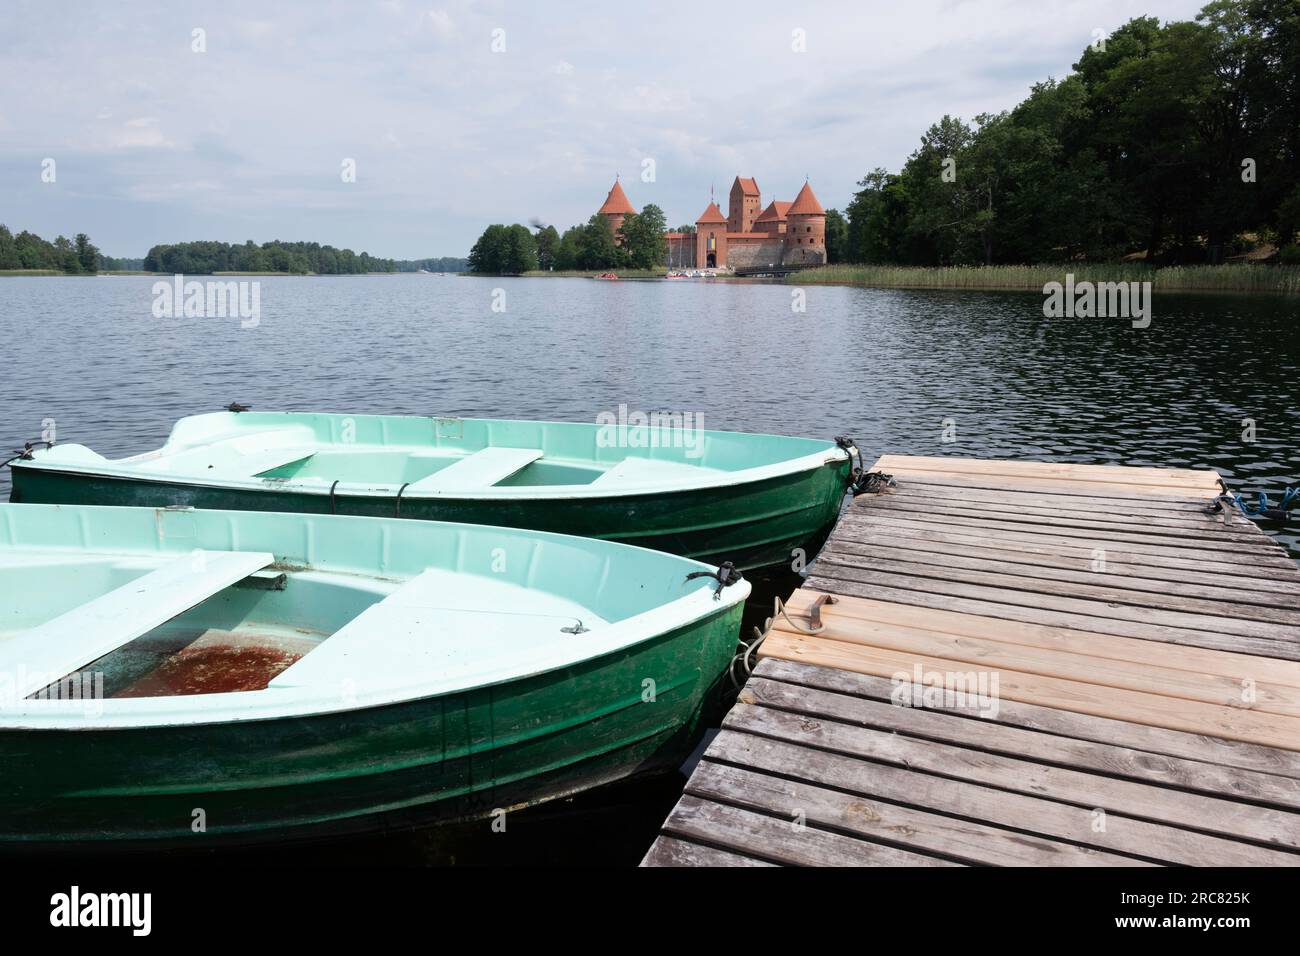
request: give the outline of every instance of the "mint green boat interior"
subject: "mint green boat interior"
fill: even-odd
[[[845,451],[830,441],[694,429],[669,421],[596,424],[301,413],[221,412],[180,419],[162,449],[112,461],[77,443],[35,451],[32,468],[211,487],[293,490],[311,493],[393,497],[400,489],[403,499],[438,498],[544,499],[600,497],[715,488],[801,473],[845,457]]]
[[[185,725],[347,711],[489,686],[566,667],[632,646],[732,608],[750,593],[744,581],[728,587],[715,600],[713,578],[686,579],[690,572],[716,570],[690,560],[627,545],[525,530],[425,521],[258,512],[26,504],[0,506],[0,729],[85,729]],[[77,693],[76,682],[96,674],[103,694]]]

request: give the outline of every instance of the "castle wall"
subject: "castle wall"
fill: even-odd
[[[725,264],[732,269],[744,268],[783,263],[784,244],[781,237],[763,233],[750,233],[742,235],[727,235],[727,253]]]
[[[696,261],[696,235],[691,233],[665,233],[665,239],[667,243],[667,267],[681,269],[691,269],[698,268]]]

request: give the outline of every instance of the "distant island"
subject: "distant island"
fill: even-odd
[[[22,272],[44,274],[91,275],[101,272],[141,272],[197,275],[223,273],[276,273],[306,275],[350,275],[376,273],[461,272],[468,268],[466,258],[440,257],[412,260],[385,259],[313,242],[269,242],[258,245],[250,240],[242,244],[206,241],[154,245],[143,259],[116,258],[103,255],[84,232],[70,240],[61,235],[51,242],[25,230],[15,236],[7,226],[0,224],[0,272]]]
[[[1068,75],[1034,84],[1024,100],[1008,111],[978,114],[971,123],[947,114],[931,125],[897,172],[878,167],[862,177],[847,204],[799,227],[794,252],[808,249],[827,266],[801,273],[798,281],[920,287],[1033,288],[1067,268],[1139,275],[1175,269],[1163,278],[1175,288],[1297,291],[1300,250],[1300,23],[1295,4],[1269,0],[1214,0],[1192,20],[1162,22],[1156,17],[1137,17],[1084,47]],[[664,215],[650,204],[638,215],[617,182],[598,215],[560,235],[553,227],[489,226],[471,252],[470,270],[483,273],[724,266],[743,250],[760,249],[759,261],[778,261],[774,244],[792,204],[774,203],[762,214],[755,181],[738,176],[728,217],[711,204],[697,224],[663,235]],[[700,229],[716,231],[716,248]],[[809,214],[821,211],[813,199],[805,205]]]

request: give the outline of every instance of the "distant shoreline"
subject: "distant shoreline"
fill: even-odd
[[[1068,273],[1079,282],[1150,282],[1153,291],[1172,292],[1227,292],[1300,294],[1300,266],[1235,263],[1230,264],[1153,267],[1140,263],[1111,264],[1070,264],[1027,266],[964,266],[948,267],[831,265],[792,274],[784,280],[791,285],[830,285],[909,289],[947,289],[979,291],[1042,291],[1048,282],[1063,282]]]
[[[414,271],[347,273],[242,272],[183,273],[188,277],[228,277],[245,276],[324,277],[328,278],[356,276],[379,276],[383,277],[428,275],[441,276],[463,275],[467,273],[447,272],[424,272]],[[170,277],[176,274],[169,272],[154,272],[135,270],[101,270],[96,273],[71,274],[56,270],[34,270],[0,270],[0,277],[13,276],[38,276],[80,278],[93,278],[97,276],[147,276]]]
[[[1022,266],[963,266],[949,267],[834,265],[803,270],[785,277],[784,284],[842,286],[870,288],[1042,292],[1046,283],[1063,282],[1069,273],[1079,282],[1150,282],[1154,292],[1215,292],[1300,295],[1300,266],[1246,264],[1171,266],[1158,268],[1139,263]],[[664,280],[666,268],[650,270],[533,270],[514,277],[468,272],[431,273],[411,272],[346,273],[350,276],[467,276],[481,278],[589,278],[612,272],[621,280]],[[185,273],[192,278],[280,277],[325,278],[342,277],[333,274],[274,272]],[[97,274],[70,275],[54,270],[0,270],[0,278],[11,276],[90,278]],[[172,273],[104,269],[97,276],[172,277]],[[772,278],[731,276],[721,272],[714,281],[772,283]]]
[[[779,280],[788,285],[825,285],[872,288],[1043,292],[1045,284],[1064,281],[1068,273],[1079,282],[1150,282],[1153,292],[1219,292],[1300,295],[1300,266],[1241,263],[1154,267],[1130,262],[1106,264],[1072,264],[1021,266],[957,266],[949,267],[845,265],[820,266],[793,273],[783,278],[735,276],[720,272],[713,281],[771,283]],[[467,272],[463,274],[481,278],[588,278],[612,272],[622,280],[665,279],[666,267],[654,270],[533,270],[516,277]]]

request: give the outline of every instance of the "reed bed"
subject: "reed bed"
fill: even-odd
[[[1241,263],[1218,265],[1173,266],[1158,268],[1139,263],[1114,264],[921,267],[878,265],[832,265],[791,274],[786,281],[797,285],[824,284],[894,288],[937,289],[1020,290],[1041,292],[1048,281],[1064,283],[1067,273],[1073,275],[1075,283],[1086,281],[1097,282],[1150,281],[1154,291],[1246,292],[1300,294],[1300,267]]]

